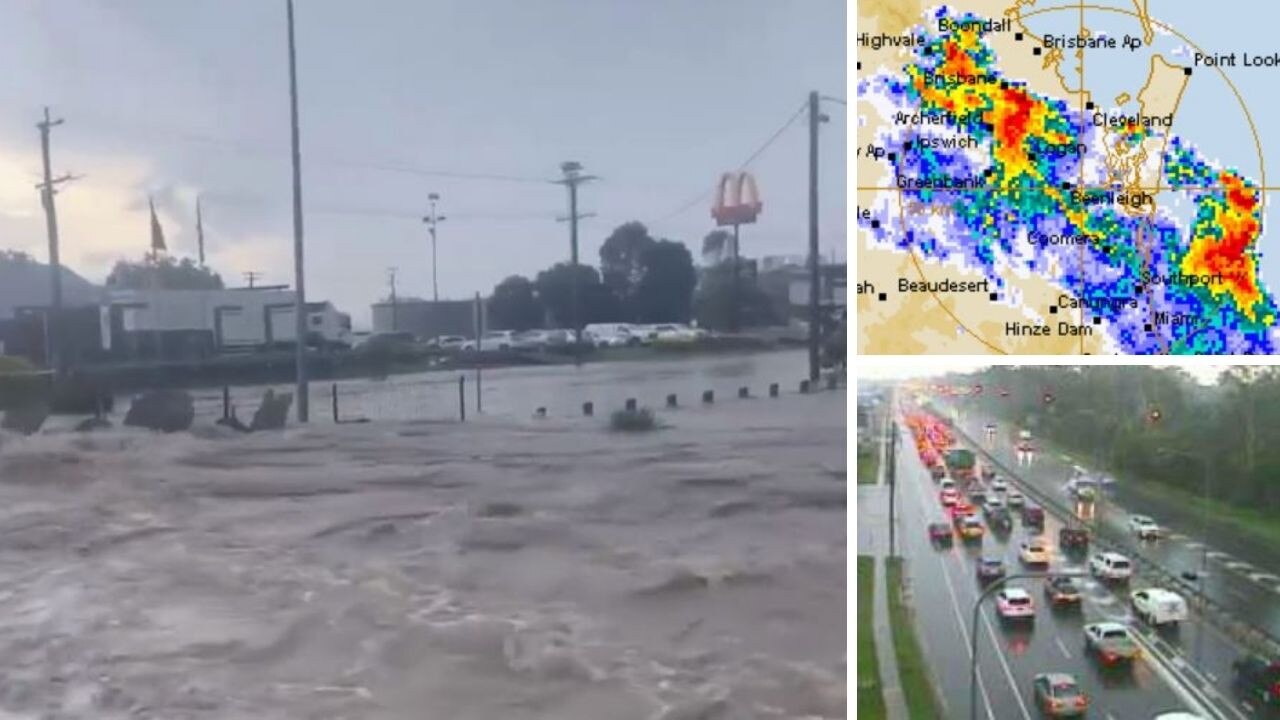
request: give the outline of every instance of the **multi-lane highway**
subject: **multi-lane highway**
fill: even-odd
[[[1089,577],[1077,580],[1085,597],[1079,609],[1052,610],[1047,607],[1040,580],[1016,580],[1009,583],[1029,591],[1037,605],[1034,622],[1015,625],[999,620],[993,598],[985,601],[976,630],[979,647],[978,717],[994,720],[1041,717],[1033,703],[1032,679],[1041,672],[1065,672],[1074,675],[1090,698],[1089,716],[1114,720],[1152,718],[1163,712],[1182,709],[1204,717],[1237,720],[1254,717],[1253,711],[1231,692],[1231,663],[1243,650],[1195,613],[1177,629],[1155,631],[1133,617],[1128,605],[1128,591],[1153,584],[1141,574],[1127,586],[1111,587]],[[1084,571],[1083,559],[1068,559],[1056,549],[1058,532],[1066,518],[1049,511],[1043,530],[1023,526],[1016,518],[1011,532],[1003,536],[988,531],[980,543],[964,544],[957,539],[951,547],[936,548],[928,539],[927,524],[948,521],[937,486],[915,452],[911,436],[903,428],[896,461],[901,554],[908,558],[908,580],[923,644],[950,718],[969,718],[970,623],[973,606],[983,587],[976,577],[975,562],[982,555],[1002,558],[1009,573],[1022,571],[1018,553],[1020,543],[1030,537],[1043,537],[1054,549],[1051,570]],[[1071,463],[1054,465],[1049,457],[1024,457],[1021,468],[1011,441],[1011,428],[1001,427],[986,450],[1007,469],[1007,479],[1031,493],[1059,492]],[[1105,667],[1084,652],[1084,625],[1104,620],[1128,623],[1144,652],[1132,666]],[[984,437],[985,418],[960,418],[957,426],[977,439]],[[1187,551],[1172,546],[1181,540],[1159,540],[1148,550],[1169,553],[1171,563]],[[1122,510],[1105,502],[1097,505],[1096,512],[1108,513],[1108,521],[1128,522]],[[1224,588],[1237,588],[1217,572],[1210,576]]]

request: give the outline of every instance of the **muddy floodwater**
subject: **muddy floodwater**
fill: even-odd
[[[0,439],[0,718],[430,718],[695,719],[844,717],[846,612],[846,397],[843,389],[799,396],[793,390],[779,398],[727,399],[714,405],[658,413],[666,428],[643,434],[610,434],[604,418],[486,415],[461,423],[391,420],[358,425],[321,425],[245,437],[200,422],[192,433],[164,436],[118,429],[92,434],[58,432]]]

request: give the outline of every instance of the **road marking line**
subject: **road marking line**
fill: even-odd
[[[1063,654],[1065,658],[1070,659],[1072,656],[1063,642],[1060,636],[1056,635],[1054,637],[1055,642],[1060,650]]]
[[[1025,720],[1031,720],[1031,715],[1027,709],[1007,661],[995,633],[989,618],[986,614],[982,614],[982,621],[987,630],[998,659],[1005,673],[1008,682]]]

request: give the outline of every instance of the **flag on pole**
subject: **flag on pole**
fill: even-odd
[[[199,197],[197,197],[196,209],[198,252],[199,263],[202,268],[205,264],[204,239],[200,201]]]
[[[153,253],[157,253],[161,251],[166,251],[167,249],[162,228],[159,222],[154,206],[153,199],[149,198],[151,231],[151,248]]]

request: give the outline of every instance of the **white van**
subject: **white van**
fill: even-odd
[[[1135,613],[1149,624],[1154,625],[1162,625],[1186,621],[1188,615],[1187,604],[1181,596],[1171,591],[1160,588],[1147,588],[1131,592],[1130,599]]]

